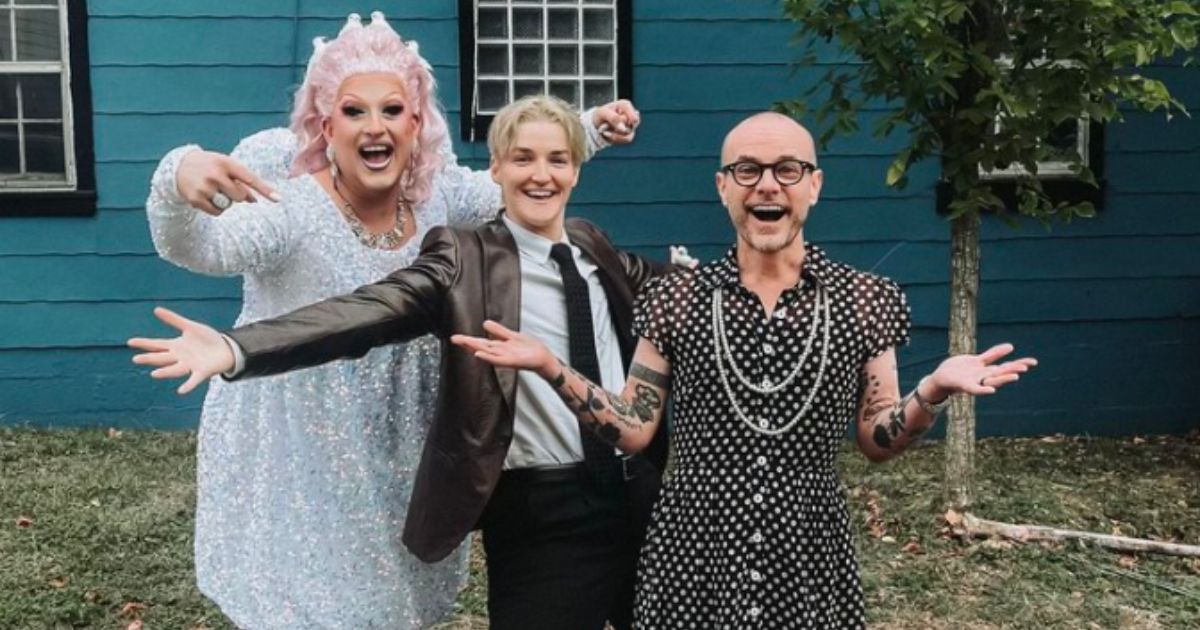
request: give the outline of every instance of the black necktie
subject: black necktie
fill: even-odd
[[[571,367],[600,387],[603,386],[595,343],[593,322],[588,285],[580,274],[574,260],[570,246],[564,243],[557,243],[551,247],[551,256],[558,264],[563,282],[566,304],[569,342],[569,362]],[[596,481],[603,484],[612,479],[620,479],[620,464],[611,445],[607,444],[581,426],[581,435],[586,467]]]

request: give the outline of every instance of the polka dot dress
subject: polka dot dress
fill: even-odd
[[[647,286],[636,308],[635,332],[655,344],[672,366],[674,468],[662,491],[641,557],[636,615],[638,629],[733,629],[864,628],[862,595],[844,500],[834,467],[837,452],[858,407],[862,366],[872,357],[908,341],[909,315],[904,296],[895,283],[829,260],[821,249],[809,245],[800,284],[784,292],[769,317],[757,297],[739,283],[735,252],[694,272],[683,271],[657,279]],[[721,296],[720,317],[729,354],[722,349],[714,323],[713,297]],[[742,379],[767,393],[754,392]]]

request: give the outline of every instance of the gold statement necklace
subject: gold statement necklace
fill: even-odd
[[[394,226],[390,230],[380,233],[371,232],[363,223],[345,194],[341,190],[338,176],[333,173],[332,180],[334,190],[343,202],[339,207],[357,239],[365,246],[375,249],[391,250],[398,249],[404,242],[407,217],[405,211],[410,205],[402,197],[398,199]]]

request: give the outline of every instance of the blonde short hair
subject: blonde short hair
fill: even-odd
[[[573,163],[577,167],[584,163],[586,147],[585,131],[578,114],[571,105],[556,97],[547,95],[532,95],[517,100],[503,107],[495,116],[490,126],[488,134],[488,145],[491,158],[498,159],[508,152],[514,140],[519,125],[528,122],[544,121],[558,124],[565,132]]]

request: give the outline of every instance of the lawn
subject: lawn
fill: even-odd
[[[0,429],[0,629],[58,628],[223,630],[233,628],[193,585],[191,553],[195,436],[184,433]],[[886,465],[872,465],[848,449],[842,459],[843,476],[855,525],[871,627],[880,629],[1101,628],[1200,628],[1200,559],[1116,553],[1076,543],[1023,545],[994,540],[964,542],[952,536],[941,517],[940,486],[941,445],[932,443]],[[972,511],[986,518],[1200,544],[1200,432],[1186,437],[1153,437],[1118,440],[1061,438],[985,440],[979,444],[980,500]],[[482,560],[476,557],[476,576],[459,601],[460,612],[440,629],[483,628],[484,589],[477,574]]]

